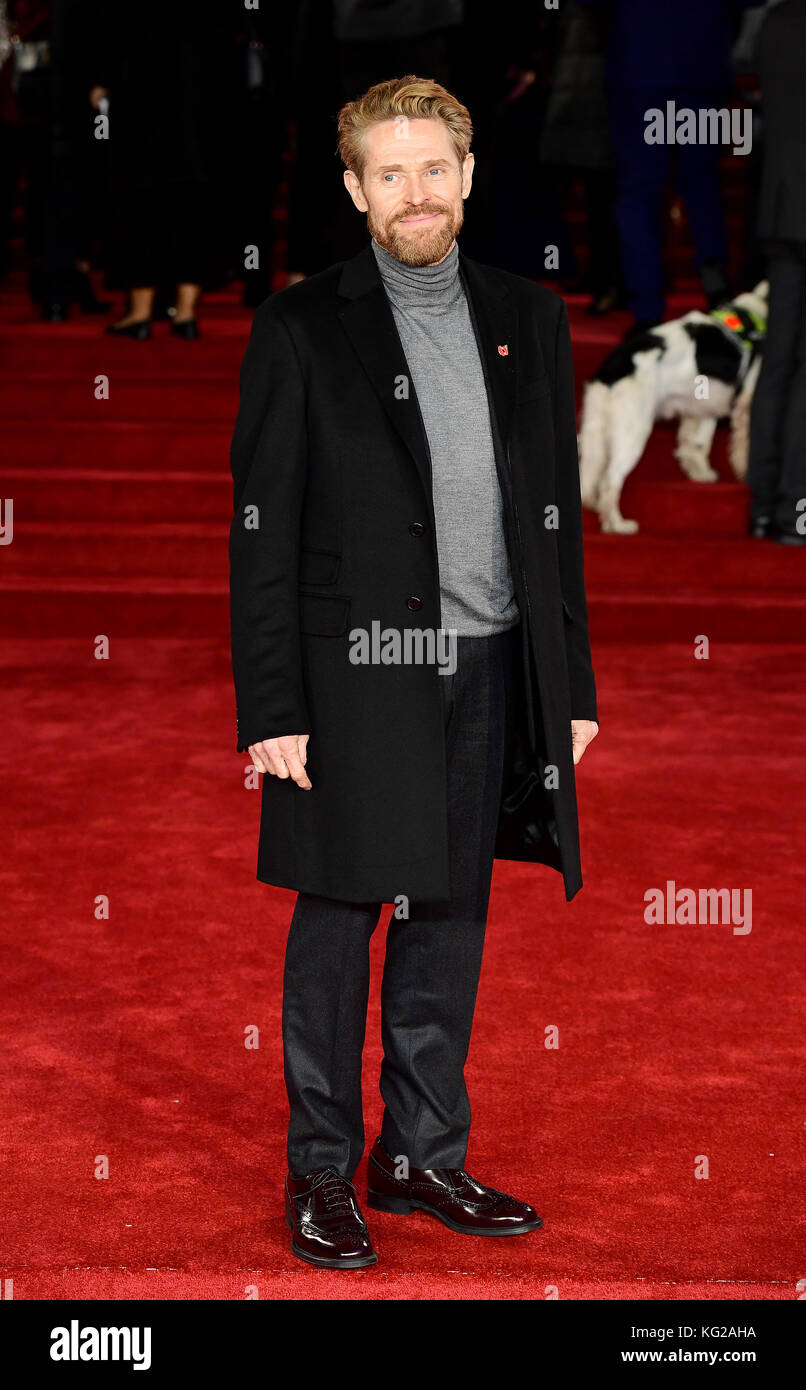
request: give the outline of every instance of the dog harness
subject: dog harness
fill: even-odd
[[[766,332],[766,320],[759,315],[735,304],[729,303],[710,311],[709,318],[715,321],[732,340],[738,343],[742,351],[742,357],[737,378],[737,387],[741,386],[765,336]]]

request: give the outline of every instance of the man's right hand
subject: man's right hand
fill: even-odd
[[[284,779],[291,777],[303,791],[311,789],[312,785],[305,771],[307,752],[308,734],[286,736],[262,741],[250,746],[248,750],[258,771]]]

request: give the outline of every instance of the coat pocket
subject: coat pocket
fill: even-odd
[[[300,553],[299,570],[299,584],[304,585],[328,585],[336,582],[339,573],[341,558],[340,553],[324,550],[302,548]]]
[[[317,595],[299,593],[300,630],[303,634],[325,636],[339,636],[345,632],[348,625],[350,609],[350,598],[345,596]]]
[[[562,606],[564,619],[569,622],[574,622],[573,615],[565,599],[562,599]]]

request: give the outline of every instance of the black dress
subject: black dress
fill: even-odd
[[[113,238],[109,281],[128,287],[187,282],[206,284],[211,279],[220,247],[221,212],[226,196],[228,163],[237,88],[238,53],[235,41],[240,8],[230,0],[101,0],[95,7],[93,26],[93,82],[109,89],[109,143]]]

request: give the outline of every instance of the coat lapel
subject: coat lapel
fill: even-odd
[[[429,450],[414,387],[394,320],[372,250],[370,244],[360,254],[345,264],[338,288],[341,301],[337,311],[350,341],[391,422],[412,454],[427,495],[431,492]],[[399,392],[401,377],[408,380],[408,393],[404,396]]]
[[[371,244],[344,265],[338,286],[339,304],[337,311],[347,335],[390,420],[411,453],[427,493],[431,490],[429,449],[413,384],[409,379],[408,397],[398,399],[396,393],[401,377],[409,378],[408,366],[372,249]],[[514,301],[498,278],[460,252],[459,265],[474,321],[488,387],[501,437],[507,443],[517,384],[517,311]]]
[[[465,257],[460,251],[459,262],[474,321],[488,390],[491,394],[494,411],[501,437],[506,445],[511,425],[519,368],[517,353],[518,341],[517,307],[505,286],[482,265]]]

